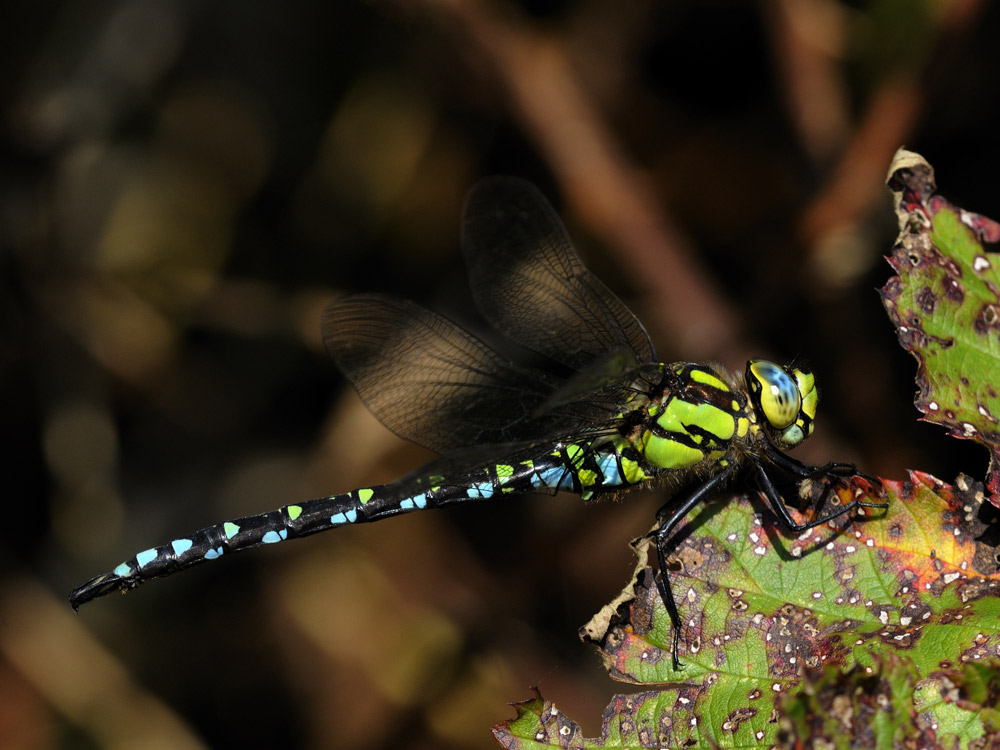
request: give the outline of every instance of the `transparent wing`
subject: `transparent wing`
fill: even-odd
[[[440,453],[483,443],[504,443],[535,438],[556,431],[578,428],[584,416],[575,417],[570,409],[545,410],[541,408],[563,381],[545,373],[517,366],[450,321],[413,303],[377,295],[348,295],[329,304],[322,317],[323,341],[331,357],[356,389],[364,403],[383,424],[398,435]]]
[[[580,371],[594,359],[614,350],[629,352],[628,360],[637,364],[656,361],[655,351],[642,324],[606,286],[586,269],[576,252],[559,217],[540,191],[527,181],[509,177],[494,177],[481,181],[470,192],[465,205],[462,243],[472,291],[485,318],[502,334],[525,347]]]

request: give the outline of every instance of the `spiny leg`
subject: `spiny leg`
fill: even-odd
[[[883,487],[880,479],[863,472],[859,472],[854,464],[845,462],[830,462],[821,466],[813,466],[807,465],[785,454],[772,446],[768,445],[766,451],[768,457],[775,466],[782,471],[801,480],[822,478],[846,478],[854,476],[860,476],[874,486]],[[887,507],[888,502],[880,503],[867,502],[858,500],[855,505],[865,507],[882,508]]]
[[[781,494],[775,486],[772,479],[762,465],[756,464],[755,468],[763,491],[772,509],[786,528],[794,533],[799,533],[826,523],[840,517],[860,504],[856,500],[821,517],[805,523],[798,523],[793,519]],[[823,495],[824,499],[829,491],[831,485],[827,485]]]
[[[663,520],[664,513],[673,502],[664,505],[656,514],[660,525],[654,533],[658,560],[659,575],[657,582],[659,592],[672,625],[672,660],[674,671],[678,670],[684,666],[679,660],[679,639],[681,628],[681,620],[670,584],[667,558],[670,538],[677,525],[689,512],[721,483],[728,479],[734,472],[734,467],[730,467],[709,479],[695,490]]]

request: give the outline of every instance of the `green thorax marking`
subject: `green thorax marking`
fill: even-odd
[[[647,417],[639,431],[636,444],[646,461],[654,467],[667,470],[686,469],[707,461],[718,462],[724,460],[735,440],[743,440],[747,433],[748,421],[746,394],[728,385],[724,374],[706,366],[678,363],[665,368],[662,395],[647,407]]]

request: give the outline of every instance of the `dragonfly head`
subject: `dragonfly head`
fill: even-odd
[[[811,435],[818,404],[818,392],[815,385],[815,378],[811,371],[789,366],[782,366],[766,360],[752,360],[747,363],[745,379],[753,406],[760,420],[764,421],[770,428],[769,433],[782,448],[790,448],[796,446]]]

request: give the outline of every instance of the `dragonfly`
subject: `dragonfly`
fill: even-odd
[[[657,588],[672,625],[672,665],[679,670],[680,615],[670,585],[668,561],[675,530],[696,506],[713,498],[724,485],[749,474],[782,525],[795,533],[829,522],[860,507],[887,507],[860,494],[811,520],[796,522],[778,487],[781,482],[824,482],[827,490],[857,473],[853,464],[836,462],[811,467],[785,454],[812,434],[819,401],[815,378],[810,369],[758,359],[749,361],[741,377],[712,364],[659,362],[646,329],[624,303],[583,265],[556,211],[533,184],[514,177],[493,177],[476,184],[465,201],[461,242],[473,298],[487,322],[502,336],[554,365],[550,368],[518,364],[450,320],[410,302],[378,294],[351,294],[331,302],[321,317],[325,348],[368,408],[390,431],[436,452],[441,457],[394,482],[286,505],[274,511],[226,521],[147,549],[73,590],[68,597],[73,607],[114,592],[126,593],[148,581],[244,550],[411,512],[528,493],[573,492],[586,501],[640,487],[669,487],[675,491],[659,511],[651,537],[659,554]]]

